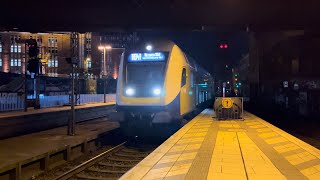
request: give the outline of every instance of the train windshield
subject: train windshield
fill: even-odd
[[[144,85],[142,86],[155,85],[162,86],[164,82],[164,76],[165,66],[166,64],[162,62],[156,62],[158,63],[153,63],[133,64],[128,64],[127,67],[127,84],[132,85]]]
[[[128,54],[127,58],[126,67],[126,87],[135,89],[135,97],[150,97],[154,96],[153,89],[162,89],[164,83],[166,63],[168,57],[168,53],[162,52],[156,53],[158,52],[146,53],[137,53],[133,52],[135,53]]]

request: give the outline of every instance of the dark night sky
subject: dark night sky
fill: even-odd
[[[242,55],[248,53],[248,34],[245,32],[229,32],[225,33],[221,32],[157,32],[159,33],[151,32],[146,32],[141,34],[144,38],[148,39],[152,39],[154,37],[161,37],[168,38],[174,41],[182,49],[188,54],[193,57],[194,57],[196,61],[206,69],[213,75],[218,76],[221,74],[222,67],[224,67],[227,62],[225,61],[227,60],[231,63],[227,63],[233,65],[240,61]],[[227,43],[229,47],[227,50],[218,48],[220,43]]]

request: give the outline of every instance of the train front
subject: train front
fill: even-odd
[[[166,46],[167,48],[158,48],[148,44],[147,46],[134,50],[126,50],[122,57],[119,72],[117,87],[116,109],[121,118],[118,118],[120,122],[125,122],[132,119],[152,122],[156,115],[161,115],[161,112],[164,112],[164,99],[165,95],[164,88],[164,84],[167,64],[170,52],[170,47]]]

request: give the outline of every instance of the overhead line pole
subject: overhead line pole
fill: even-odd
[[[23,43],[25,44],[25,63],[24,72],[25,70],[24,75],[24,112],[27,112],[27,104],[28,106],[27,101],[27,64],[28,60],[27,51],[27,43]]]

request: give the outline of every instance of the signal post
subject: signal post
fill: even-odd
[[[72,70],[71,76],[72,80],[71,91],[71,103],[70,101],[71,107],[71,114],[68,120],[68,135],[73,136],[75,135],[75,122],[76,118],[75,113],[75,98],[74,100],[75,92],[75,75],[74,77],[75,71],[74,71],[76,64],[77,66],[78,61],[79,60],[75,57],[71,58],[66,58],[67,63],[70,64],[71,64]]]

